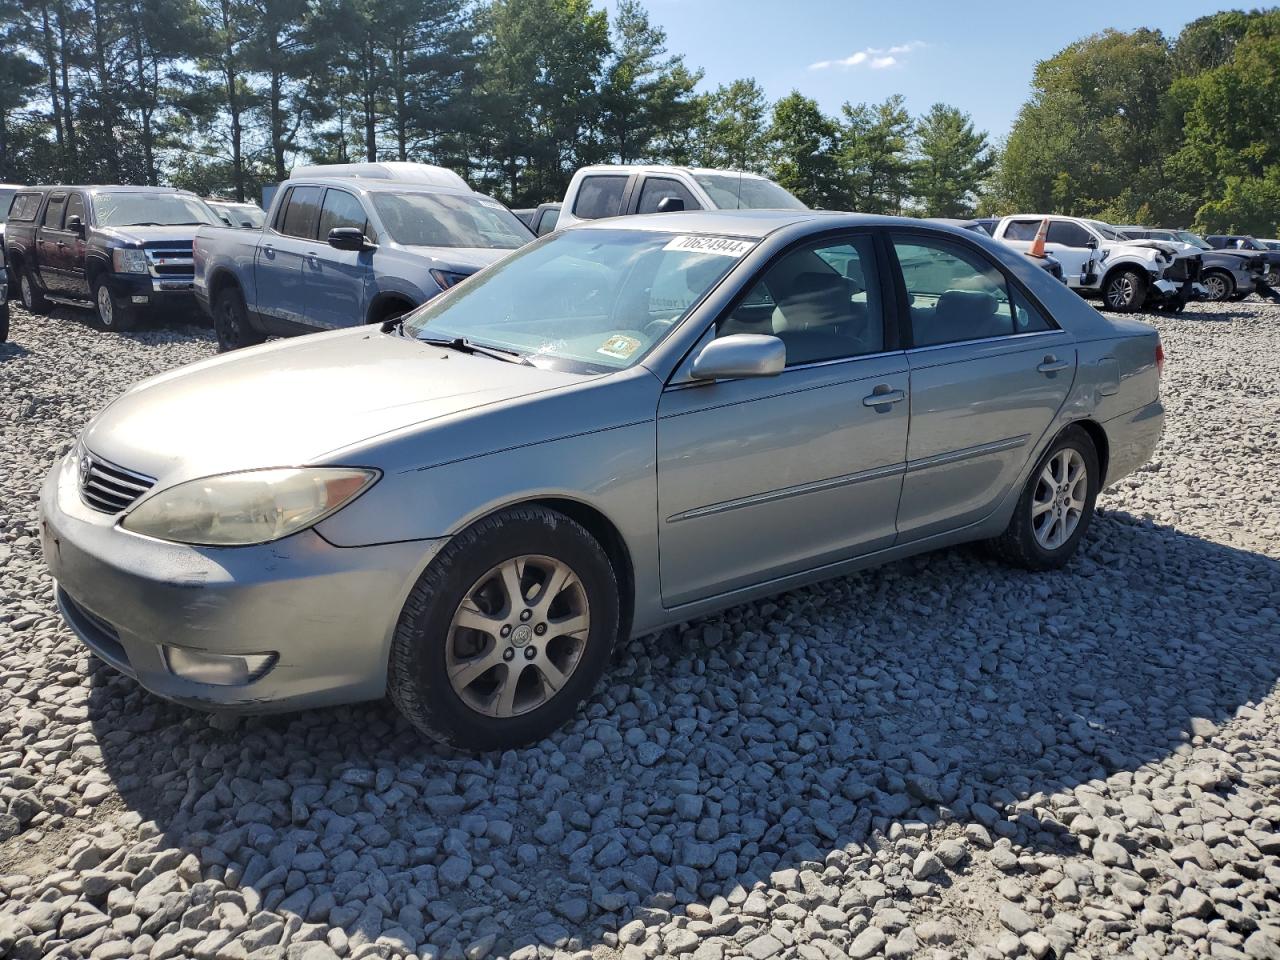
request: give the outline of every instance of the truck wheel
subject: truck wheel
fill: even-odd
[[[248,319],[247,309],[242,294],[235,287],[227,287],[217,295],[213,309],[213,324],[220,353],[262,343],[266,336],[251,326]]]
[[[50,306],[39,286],[30,267],[23,267],[20,279],[20,292],[23,305],[28,312],[36,314],[44,314],[48,312]]]
[[[391,648],[387,680],[390,697],[407,720],[423,735],[455,747],[481,751],[513,748],[545,737],[572,717],[602,675],[619,631],[619,588],[607,555],[587,529],[565,515],[539,506],[509,508],[482,520],[451,539],[418,580],[402,610]]]
[[[93,290],[98,324],[102,330],[117,332],[132,330],[137,325],[137,315],[132,306],[116,296],[103,280],[95,280]]]
[[[10,323],[10,309],[7,302],[0,306],[0,343],[6,342],[8,338]]]
[[[1223,271],[1212,270],[1205,273],[1201,281],[1206,289],[1206,300],[1217,302],[1228,300],[1235,292],[1235,286],[1233,278],[1227,273]]]
[[[1128,268],[1119,270],[1107,278],[1103,289],[1104,301],[1107,307],[1114,310],[1126,312],[1138,311],[1143,307],[1147,293],[1147,280],[1140,271]]]

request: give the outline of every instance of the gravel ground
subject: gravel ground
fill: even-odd
[[[1081,556],[1064,572],[1036,576],[1002,567],[970,549],[947,551],[781,596],[628,644],[576,722],[539,747],[481,758],[450,754],[417,740],[385,703],[266,719],[216,720],[161,702],[92,659],[59,623],[37,547],[37,484],[89,414],[130,381],[212,353],[210,332],[194,326],[108,337],[72,315],[33,319],[15,310],[14,343],[0,346],[0,838],[0,956],[121,958],[546,957],[650,958],[1135,956],[1280,958],[1280,494],[1280,306],[1249,302],[1148,318],[1161,329],[1167,354],[1168,431],[1154,463],[1106,494]]]

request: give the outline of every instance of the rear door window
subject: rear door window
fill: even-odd
[[[310,240],[315,238],[321,198],[321,187],[294,187],[290,193],[278,231],[286,235]]]
[[[619,175],[596,175],[584,177],[575,200],[573,214],[582,219],[598,219],[620,215],[623,195],[628,177]]]
[[[9,220],[29,222],[34,220],[39,208],[42,194],[37,193],[20,193],[15,197],[8,216]]]

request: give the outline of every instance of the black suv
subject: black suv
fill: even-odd
[[[15,193],[6,226],[5,247],[10,274],[20,291],[23,305],[32,312],[45,312],[50,302],[95,309],[102,329],[125,330],[135,326],[142,310],[154,306],[173,306],[194,312],[192,243],[198,226],[221,222],[197,195],[169,188],[113,186],[42,186],[22,189]]]

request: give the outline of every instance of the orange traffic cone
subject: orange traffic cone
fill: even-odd
[[[1042,219],[1042,222],[1035,236],[1027,255],[1038,258],[1045,258],[1046,254],[1045,247],[1045,243],[1049,222],[1048,217]]]

